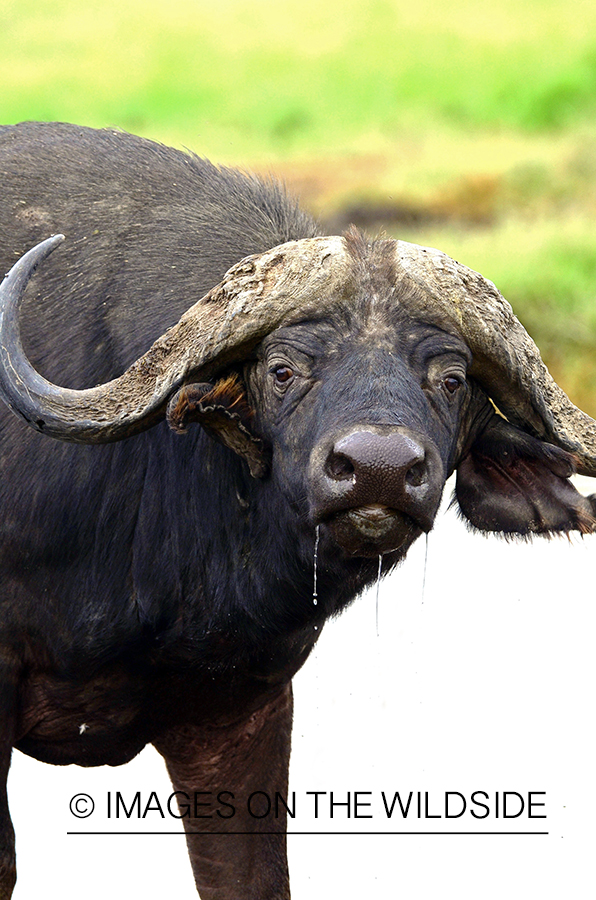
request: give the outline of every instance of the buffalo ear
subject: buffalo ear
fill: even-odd
[[[253,477],[263,477],[269,472],[270,458],[263,441],[251,433],[249,425],[253,414],[247,402],[243,386],[236,374],[232,374],[214,384],[204,383],[187,384],[175,393],[168,404],[167,417],[168,424],[175,432],[182,434],[186,432],[189,423],[196,422],[213,438],[235,452],[245,460]]]
[[[596,495],[584,498],[568,480],[575,470],[572,455],[552,445],[533,438],[496,414],[458,466],[455,496],[463,515],[474,527],[484,531],[523,535],[578,531],[584,534],[596,531]]]

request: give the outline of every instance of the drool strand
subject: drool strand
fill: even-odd
[[[379,594],[381,573],[382,563],[382,554],[379,554],[378,561],[378,567],[376,587],[376,634],[379,638]]]
[[[320,536],[320,526],[317,524],[315,531],[314,558],[313,590],[313,603],[316,607],[318,603],[317,580],[318,553],[318,549]]]

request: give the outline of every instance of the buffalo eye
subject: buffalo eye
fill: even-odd
[[[455,394],[462,384],[460,378],[453,376],[446,376],[443,380],[443,384],[447,392],[451,395]]]
[[[272,369],[271,372],[277,385],[286,387],[294,379],[295,375],[294,371],[289,367],[284,365],[280,365]]]

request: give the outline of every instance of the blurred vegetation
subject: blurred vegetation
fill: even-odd
[[[596,248],[593,229],[596,210],[596,4],[589,0],[568,4],[558,0],[453,0],[448,4],[433,0],[299,0],[119,0],[4,0],[0,8],[0,120],[54,119],[98,126],[115,126],[180,146],[222,162],[278,173],[334,231],[354,220],[374,233],[381,229],[407,240],[437,246],[494,280],[538,342],[552,371],[579,404],[596,415]]]

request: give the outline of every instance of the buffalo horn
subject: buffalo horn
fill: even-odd
[[[18,314],[21,299],[34,269],[64,239],[59,234],[34,247],[13,267],[0,288],[0,393],[12,409],[38,430],[64,440],[94,443],[114,441],[145,430],[163,416],[168,397],[187,380],[203,380],[229,363],[242,360],[259,341],[276,327],[318,314],[349,290],[351,268],[345,243],[340,237],[319,237],[290,242],[263,254],[247,257],[228,271],[222,282],[196,303],[120,377],[94,388],[79,391],[55,387],[36,372],[25,357],[20,340]],[[578,472],[596,477],[596,422],[572,404],[547,371],[536,346],[493,283],[437,250],[395,241],[396,275],[419,286],[411,313],[463,337],[473,353],[471,372],[508,420],[575,455]]]
[[[264,336],[283,323],[290,323],[317,313],[346,289],[347,253],[341,237],[322,237],[290,242],[265,253],[247,257],[228,271],[222,282],[196,303],[134,363],[118,378],[93,388],[81,390],[64,389],[51,384],[32,368],[23,351],[18,321],[19,306],[28,282],[34,270],[63,240],[63,235],[55,235],[28,251],[13,267],[0,286],[0,394],[11,409],[39,431],[62,440],[89,443],[104,443],[118,440],[146,429],[163,417],[168,397],[187,380],[206,380],[217,369],[245,357]]]
[[[514,314],[510,305],[491,282],[437,250],[397,241],[396,254],[398,277],[403,273],[420,288],[420,316],[446,330],[451,330],[463,337],[473,354],[473,362],[470,373],[483,387],[499,409],[510,421],[540,438],[571,452],[575,456],[578,473],[596,477],[596,422],[574,405],[553,379],[541,358],[538,348]]]

